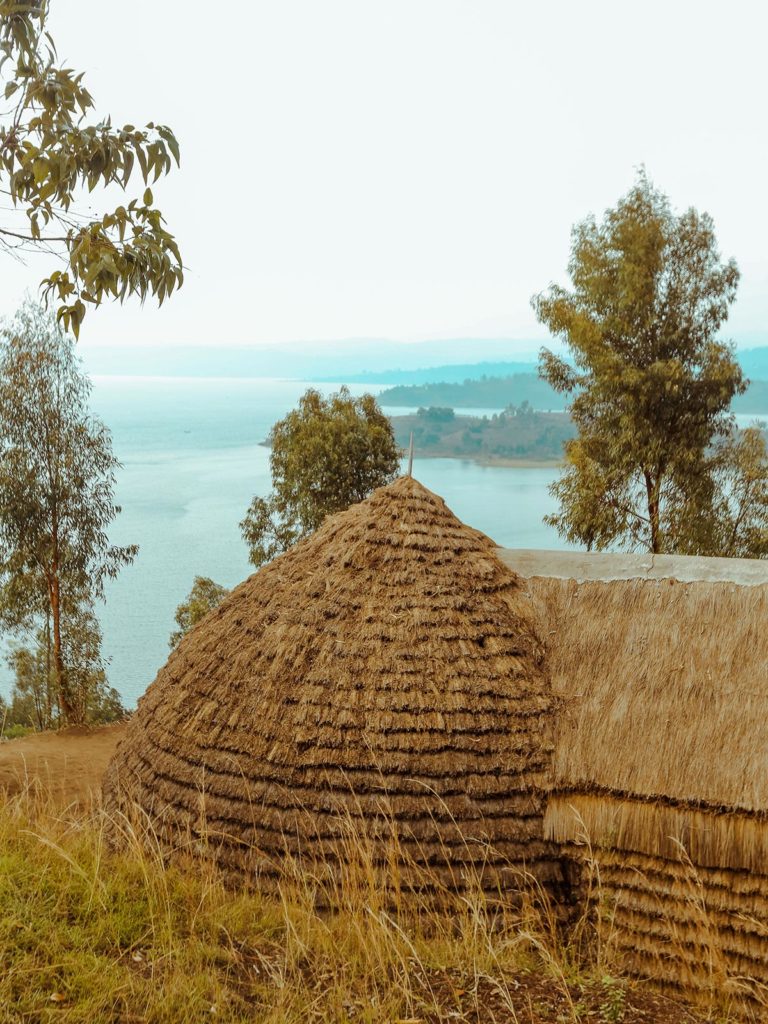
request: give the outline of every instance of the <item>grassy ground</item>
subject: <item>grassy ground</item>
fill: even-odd
[[[96,814],[40,812],[24,794],[0,804],[0,1019],[4,1022],[126,1022],[268,1022],[272,1024],[464,1024],[613,1022],[685,1024],[705,1018],[623,981],[619,967],[598,944],[566,943],[549,917],[524,900],[522,911],[505,902],[470,894],[442,912],[415,903],[395,914],[372,885],[363,862],[337,886],[322,888],[331,910],[316,911],[318,883],[306,874],[294,874],[277,894],[269,896],[228,889],[214,871],[197,861],[168,867],[125,827],[126,848],[117,855],[107,848],[103,818]]]

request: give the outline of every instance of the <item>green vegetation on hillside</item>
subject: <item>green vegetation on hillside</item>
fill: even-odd
[[[565,406],[563,399],[544,381],[534,373],[499,377],[483,377],[478,380],[466,380],[461,383],[438,383],[409,386],[398,386],[381,391],[377,397],[381,405],[386,407],[405,406],[445,406],[455,408],[471,408],[504,409],[511,405],[518,406],[526,402],[537,410],[547,410],[562,411]]]
[[[396,441],[405,448],[413,432],[415,452],[418,457],[451,457],[468,458],[485,462],[506,463],[545,462],[558,463],[563,459],[564,443],[575,435],[575,429],[567,413],[536,413],[525,403],[520,407],[510,406],[500,414],[489,417],[456,416],[453,409],[442,407],[422,408],[414,415],[391,418]]]

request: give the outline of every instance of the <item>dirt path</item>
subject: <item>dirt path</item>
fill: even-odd
[[[15,794],[30,786],[42,795],[51,795],[57,804],[86,803],[100,791],[103,772],[125,728],[124,723],[92,729],[72,728],[54,732],[34,734],[16,740],[0,743],[0,793]]]

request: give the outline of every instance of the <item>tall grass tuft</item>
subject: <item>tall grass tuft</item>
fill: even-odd
[[[456,888],[413,874],[394,843],[386,866],[375,860],[374,849],[348,824],[347,863],[333,866],[286,860],[278,883],[267,892],[231,885],[198,845],[194,856],[167,859],[163,844],[145,819],[108,817],[99,809],[62,811],[28,791],[0,805],[0,1020],[170,1024],[205,1021],[322,1024],[529,1024],[661,1019],[632,1015],[643,993],[631,991],[593,921],[581,921],[566,932],[546,893],[529,877],[521,877],[515,891],[485,892],[478,878],[464,876]],[[668,1021],[694,1021],[689,1011],[677,1006]]]

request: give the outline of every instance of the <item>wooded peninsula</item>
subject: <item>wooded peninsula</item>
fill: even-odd
[[[558,465],[562,460],[564,443],[577,432],[568,414],[563,412],[536,412],[526,403],[519,407],[510,406],[500,413],[489,417],[457,415],[451,407],[420,408],[416,414],[391,418],[396,440],[401,447],[407,448],[413,433],[415,453],[421,457],[439,457],[468,458],[482,463],[511,466],[531,466]]]

